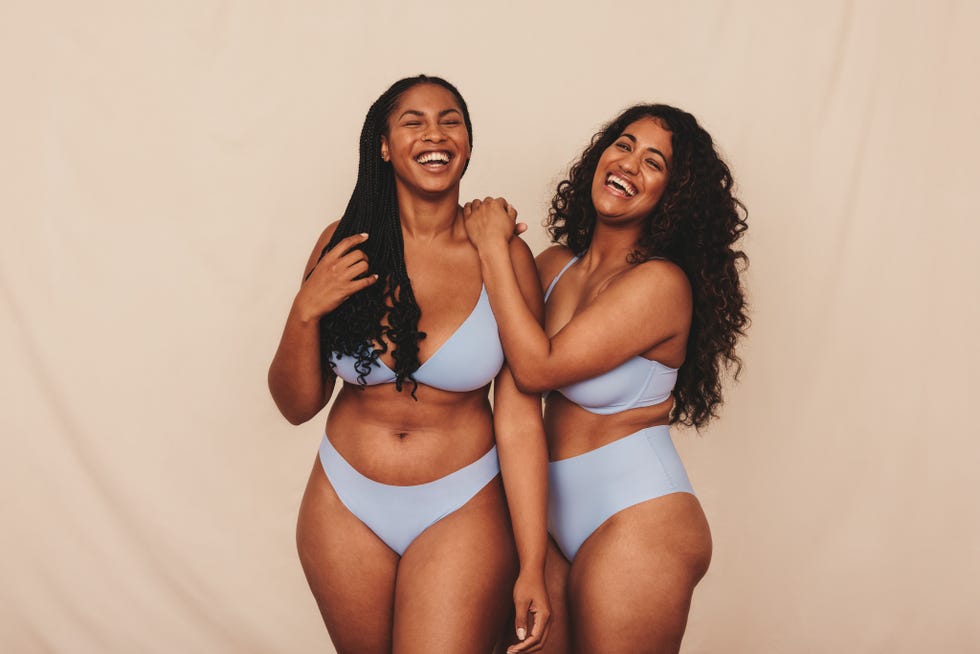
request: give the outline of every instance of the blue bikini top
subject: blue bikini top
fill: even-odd
[[[637,355],[605,373],[558,389],[562,395],[589,412],[602,415],[614,414],[634,408],[652,406],[668,399],[676,383],[677,369],[668,367],[661,363]],[[575,256],[563,267],[548,287],[544,298],[546,302],[560,278],[580,257]]]
[[[437,389],[454,392],[466,392],[478,389],[488,384],[495,378],[503,364],[504,358],[496,323],[485,288],[483,287],[475,307],[464,321],[453,333],[412,375],[417,382]],[[352,384],[359,384],[354,357],[341,356],[334,352],[330,358],[334,365],[334,372],[345,381]],[[370,373],[364,378],[364,385],[369,386],[396,382],[396,373],[378,358],[371,367]]]

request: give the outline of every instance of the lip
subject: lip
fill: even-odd
[[[602,186],[604,190],[613,195],[625,199],[631,199],[637,196],[639,191],[634,183],[630,181],[620,174],[610,171],[605,174]]]
[[[416,154],[413,158],[416,164],[429,171],[441,171],[448,168],[450,163],[456,158],[453,152],[443,148],[425,149]]]

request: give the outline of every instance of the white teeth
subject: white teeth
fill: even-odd
[[[426,152],[419,155],[416,159],[419,164],[436,163],[448,164],[450,160],[450,155],[446,152],[438,151],[436,152]]]
[[[632,197],[636,195],[637,191],[636,187],[623,178],[611,172],[607,177],[607,184],[612,184],[625,192],[628,197]]]

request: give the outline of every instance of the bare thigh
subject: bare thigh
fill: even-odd
[[[570,570],[568,592],[572,622],[574,651],[578,653],[674,654],[679,651],[694,588],[706,572],[711,556],[710,532],[700,504],[694,496],[686,493],[676,493],[646,501],[617,513],[600,526],[580,548]]]
[[[552,610],[551,627],[547,642],[542,650],[543,654],[566,654],[571,651],[570,646],[571,631],[568,596],[568,579],[571,566],[553,540],[549,538],[545,572],[546,576],[546,585]]]
[[[299,557],[310,587],[338,654],[388,654],[391,650],[391,637],[393,617],[393,602],[398,556],[341,503],[317,459],[314,464],[299,511],[296,534]]]
[[[517,559],[506,505],[499,475],[462,507],[426,529],[406,550],[399,565],[395,595],[395,613],[393,635],[394,654],[409,654],[419,652],[491,652],[509,608],[517,569]]]

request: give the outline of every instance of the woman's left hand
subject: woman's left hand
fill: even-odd
[[[463,208],[464,224],[468,237],[475,247],[479,249],[495,241],[506,243],[515,235],[520,234],[527,230],[527,225],[523,223],[516,223],[517,211],[503,198],[496,198],[488,197],[482,200],[476,199],[465,204]]]
[[[506,653],[511,654],[541,651],[550,630],[551,608],[542,572],[521,572],[514,586],[514,598],[516,613],[515,626],[518,642],[508,648]]]

